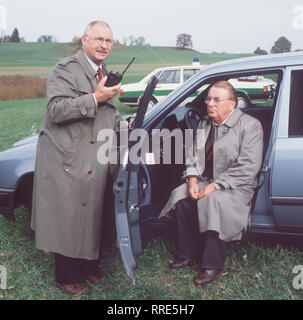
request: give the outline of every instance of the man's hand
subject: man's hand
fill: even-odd
[[[99,83],[94,93],[96,99],[98,103],[105,102],[112,98],[117,94],[120,89],[121,85],[121,83],[111,87],[107,87],[104,85],[107,79],[107,76],[105,76]]]
[[[217,190],[216,189],[213,183],[211,183],[209,184],[200,191],[197,196],[197,200],[201,199],[206,196],[207,196],[213,192]]]
[[[196,177],[192,177],[188,179],[188,190],[189,194],[192,199],[197,200],[197,197],[199,193],[199,190],[198,181]]]

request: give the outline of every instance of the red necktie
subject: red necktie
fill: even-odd
[[[97,71],[98,71],[99,81],[103,80],[102,79],[102,72],[100,66]]]

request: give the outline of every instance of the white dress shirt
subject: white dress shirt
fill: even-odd
[[[93,70],[97,72],[99,67],[101,70],[102,73],[102,67],[101,63],[100,66],[96,65],[84,52],[84,54],[89,63],[93,69]],[[98,106],[98,102],[97,101],[94,93],[93,92],[94,101],[95,99],[96,106]],[[97,77],[100,82],[100,80],[98,74],[99,73],[97,73]]]

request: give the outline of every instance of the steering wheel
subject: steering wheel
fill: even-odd
[[[193,129],[194,133],[195,132],[201,119],[205,116],[200,110],[196,109],[189,109],[185,114],[185,116],[184,117],[187,129]]]

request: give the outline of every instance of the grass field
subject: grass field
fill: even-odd
[[[135,82],[141,79],[148,73],[156,68],[171,65],[186,65],[191,64],[193,57],[198,56],[201,64],[208,64],[220,61],[248,56],[252,54],[232,54],[226,53],[206,54],[191,50],[183,50],[167,47],[134,47],[114,46],[111,54],[106,63],[109,69],[116,71],[122,71],[132,57],[137,57],[133,65],[132,65],[125,76],[124,83]],[[22,75],[46,78],[50,70],[60,59],[71,55],[71,48],[68,43],[0,43],[0,75]]]
[[[0,117],[1,121],[0,142],[0,152],[13,145],[13,143],[22,138],[31,135],[31,129],[34,124],[39,129],[45,108],[45,103],[46,99],[42,98],[40,99],[32,99],[20,100],[4,101],[0,102]]]
[[[208,54],[189,49],[184,50],[173,47],[153,47],[149,46],[139,47],[134,46],[130,47],[120,46],[113,46],[111,55],[107,60],[107,65],[113,65],[126,64],[134,55],[136,58],[136,63],[143,64],[147,63],[159,65],[182,64],[191,64],[193,57],[196,56],[200,59],[200,64],[209,64],[219,61],[253,55],[251,54],[240,54],[220,53]],[[0,67],[11,66],[53,66],[62,58],[69,56],[72,52],[69,43],[0,43]]]
[[[63,43],[1,43],[0,46],[0,67],[11,66],[52,66],[57,63],[59,59],[63,58],[71,54],[71,49],[68,43]]]
[[[29,216],[27,210],[22,207],[16,210],[17,222],[11,222],[0,216],[0,241],[1,245],[0,258],[0,265],[5,266],[7,270],[7,290],[0,290],[0,299],[7,300],[17,299],[26,300],[96,300],[212,300],[297,300],[302,299],[302,290],[296,290],[291,286],[295,276],[292,272],[294,266],[302,264],[303,254],[301,250],[270,242],[265,243],[245,241],[228,245],[228,257],[222,274],[218,280],[213,283],[202,288],[196,288],[192,282],[193,278],[197,273],[197,267],[191,268],[187,267],[178,271],[170,271],[167,266],[169,262],[173,260],[175,249],[173,238],[167,237],[160,237],[153,239],[145,250],[143,256],[139,257],[139,266],[136,272],[136,286],[132,286],[126,275],[118,249],[113,245],[106,247],[103,253],[101,268],[105,278],[101,284],[88,286],[93,290],[89,296],[69,296],[56,287],[54,280],[54,261],[52,255],[36,250],[34,244],[34,235],[29,226]]]
[[[131,285],[125,273],[119,252],[114,244],[107,246],[103,253],[101,268],[106,278],[100,285],[91,285],[92,295],[71,297],[67,295],[55,286],[54,277],[54,261],[52,255],[36,250],[34,243],[34,235],[29,226],[29,213],[24,207],[20,207],[15,212],[16,222],[8,221],[0,214],[0,265],[7,268],[7,289],[0,289],[0,300],[34,300],[38,299],[53,300],[106,300],[110,299],[129,300],[216,300],[228,299],[245,300],[299,300],[303,298],[303,290],[293,289],[293,280],[296,275],[292,273],[294,266],[303,264],[303,256],[302,245],[278,242],[244,240],[239,243],[228,244],[228,256],[223,273],[217,281],[203,288],[197,288],[191,283],[197,272],[197,268],[188,268],[178,271],[169,271],[167,265],[174,258],[175,250],[174,240],[171,236],[158,237],[149,242],[143,256],[139,257],[139,267],[136,273],[136,286]],[[107,64],[114,70],[120,71],[133,55],[137,57],[136,64],[130,68],[125,81],[136,81],[155,68],[164,64],[190,64],[193,55],[199,56],[201,64],[211,63],[216,61],[238,57],[243,55],[220,54],[206,55],[189,50],[182,51],[171,48],[143,48],[116,48]],[[29,76],[46,77],[51,67],[62,57],[69,55],[69,47],[65,44],[46,44],[0,44],[0,75],[15,74],[23,74]],[[9,147],[16,141],[31,134],[31,128],[34,124],[39,129],[44,114],[46,99],[0,101],[0,152]],[[116,100],[120,114],[129,114],[136,110],[121,104]]]

